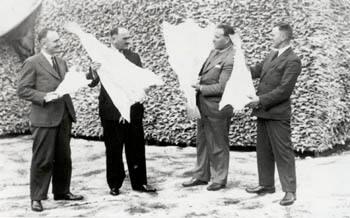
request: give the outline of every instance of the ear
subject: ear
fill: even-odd
[[[288,39],[288,37],[286,33],[281,31],[280,34],[280,38],[281,36],[282,41],[287,41]]]
[[[229,36],[225,36],[226,40],[226,44],[228,44],[231,40]]]

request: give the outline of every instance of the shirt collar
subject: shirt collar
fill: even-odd
[[[223,53],[230,49],[232,47],[232,43],[231,45],[224,49],[220,50],[216,49],[216,52],[219,54]]]
[[[284,47],[277,50],[278,52],[278,56],[279,56],[284,52],[292,46],[290,45],[288,45]]]
[[[45,51],[43,50],[41,50],[41,52],[43,55],[48,61],[52,66],[52,59],[51,61],[52,56]]]

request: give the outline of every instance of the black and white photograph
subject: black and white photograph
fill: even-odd
[[[350,218],[350,0],[48,0],[0,0],[0,217],[48,217],[243,218]]]

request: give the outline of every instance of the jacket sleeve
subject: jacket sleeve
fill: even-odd
[[[298,77],[301,71],[301,63],[299,59],[297,59],[287,63],[285,71],[283,75],[280,83],[276,88],[269,92],[259,96],[260,102],[261,106],[262,104],[263,109],[267,110],[272,107],[280,103],[289,99],[292,93],[296,83]]]
[[[226,84],[230,77],[232,72],[233,67],[233,63],[231,62],[224,64],[224,65],[221,72],[218,83],[207,85],[200,85],[200,91],[203,96],[211,96],[222,95],[224,91]]]
[[[269,55],[267,55],[263,60],[263,61],[258,63],[254,66],[251,66],[250,69],[251,75],[253,79],[255,79],[260,78],[262,71],[264,63],[266,62],[269,57]]]
[[[256,64],[255,66],[251,67],[250,68],[251,75],[253,79],[260,78],[262,70],[263,64],[263,62]]]
[[[21,70],[20,69],[19,75],[17,91],[17,95],[21,98],[25,100],[30,101],[35,104],[37,104],[42,106],[46,103],[45,102],[44,98],[46,94],[46,92],[38,91],[35,86],[36,80],[36,71],[33,63],[27,60],[24,63]]]
[[[143,67],[140,56],[137,54],[136,55],[136,65],[142,68],[143,68]]]
[[[89,68],[89,72],[86,76],[86,79],[91,80],[92,80],[90,84],[87,85],[92,88],[96,86],[97,86],[100,81],[100,79],[96,71],[94,70],[90,67]]]

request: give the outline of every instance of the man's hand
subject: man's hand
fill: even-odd
[[[200,86],[198,82],[197,84],[190,85],[194,88],[195,88],[196,91],[200,91]]]
[[[254,95],[256,96],[252,96],[250,95],[248,96],[247,96],[251,101],[247,104],[244,106],[254,109],[259,107],[259,105],[260,101],[258,96]]]
[[[97,71],[101,68],[101,63],[96,62],[92,62],[91,66],[92,70]]]
[[[60,98],[60,95],[58,93],[54,92],[50,92],[46,94],[44,98],[45,102],[50,102],[56,100]]]
[[[120,115],[119,122],[119,123],[124,124],[126,123],[126,120],[121,116]]]
[[[93,66],[90,66],[89,69],[89,71],[85,73],[86,79],[90,80],[94,80],[97,79],[98,76],[97,71],[99,69]]]

